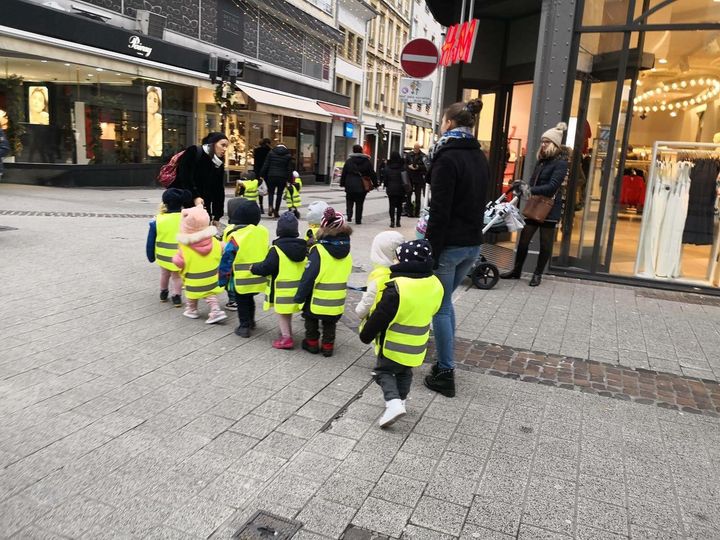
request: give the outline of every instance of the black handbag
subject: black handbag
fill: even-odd
[[[405,192],[405,194],[409,194],[412,193],[412,185],[409,177],[409,173],[407,171],[403,170],[401,173],[401,179],[403,188]]]

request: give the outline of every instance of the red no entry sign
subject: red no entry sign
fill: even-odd
[[[410,77],[419,78],[423,78],[429,76],[436,69],[439,59],[439,55],[437,47],[432,41],[422,38],[410,40],[403,48],[401,55],[401,64],[403,69]]]

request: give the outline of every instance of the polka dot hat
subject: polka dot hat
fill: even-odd
[[[416,240],[405,242],[396,248],[396,254],[398,261],[402,263],[409,262],[425,262],[432,257],[432,251],[430,243],[427,240],[421,239],[420,240]]]

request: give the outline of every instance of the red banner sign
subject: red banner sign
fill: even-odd
[[[461,24],[457,24],[448,28],[445,41],[441,48],[440,64],[446,67],[460,62],[471,63],[477,34],[479,19],[472,19]]]

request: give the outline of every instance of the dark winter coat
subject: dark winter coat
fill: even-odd
[[[529,183],[532,195],[540,195],[548,197],[555,197],[554,206],[545,221],[556,222],[560,220],[562,209],[562,194],[561,187],[567,175],[569,159],[569,152],[566,147],[562,147],[558,155],[548,159],[539,160],[535,167]]]
[[[264,163],[268,155],[271,150],[270,146],[262,145],[257,147],[253,150],[253,154],[254,168],[255,176],[258,177],[260,172],[263,168]]]
[[[366,193],[362,180],[362,176],[369,176],[374,186],[377,187],[377,175],[372,166],[369,156],[361,153],[351,153],[345,163],[341,175],[340,182],[340,186],[345,188],[346,194],[361,194]]]
[[[10,146],[9,141],[6,135],[2,129],[0,129],[0,174],[2,174],[4,169],[3,162],[3,158],[9,155],[11,149]]]
[[[224,164],[217,168],[209,155],[196,146],[189,146],[179,160],[176,179],[171,187],[176,188],[187,189],[192,193],[193,199],[200,196],[204,201],[205,208],[213,220],[218,220],[224,215],[224,201],[225,197],[224,180]]]
[[[406,157],[406,163],[408,174],[413,185],[421,185],[425,183],[425,178],[427,171],[425,163],[425,158],[426,156],[422,151],[416,154],[413,150]],[[411,165],[418,168],[415,169],[410,168]]]
[[[278,184],[284,185],[291,178],[294,165],[292,157],[289,150],[284,146],[277,146],[268,153],[261,170],[259,176],[260,177]]]
[[[279,257],[276,250],[279,249],[292,261],[299,262],[303,261],[307,255],[307,245],[305,240],[301,238],[280,237],[273,241],[275,249],[270,249],[264,261],[259,263],[253,264],[250,270],[253,274],[261,276],[271,276],[273,280],[277,277],[279,270]],[[272,287],[270,293],[270,302],[274,302],[274,287]]]
[[[489,181],[489,168],[487,160],[476,139],[451,139],[437,150],[429,169],[431,188],[430,211],[425,238],[431,243],[436,264],[446,247],[455,246],[474,246],[482,244],[482,232]]]
[[[360,333],[360,338],[363,343],[370,343],[376,336],[380,335],[380,341],[384,341],[385,333],[391,322],[395,317],[399,308],[400,298],[396,287],[394,283],[390,283],[385,289],[378,304],[367,320]],[[432,260],[425,263],[419,262],[400,263],[390,267],[391,273],[390,279],[399,277],[420,278],[430,277],[432,274]]]
[[[404,188],[402,182],[402,172],[404,171],[404,167],[402,163],[390,163],[380,170],[380,181],[385,187],[386,193],[389,197],[404,196],[405,194]]]
[[[311,249],[308,258],[309,259],[293,302],[299,304],[303,304],[303,312],[304,316],[320,320],[338,321],[342,316],[318,315],[311,313],[310,308],[310,300],[312,296],[312,292],[320,269],[320,256],[317,249]],[[349,236],[343,234],[337,236],[321,238],[317,243],[323,245],[327,250],[330,255],[336,259],[342,259],[350,254],[350,240]]]

